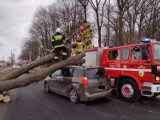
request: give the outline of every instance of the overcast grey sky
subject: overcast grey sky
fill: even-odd
[[[19,55],[21,46],[23,41],[23,37],[24,39],[27,35],[29,27],[31,24],[32,18],[35,11],[39,6],[44,6],[52,3],[56,1],[57,0],[1,0],[0,5],[0,60],[2,60],[3,59],[8,61],[8,57],[11,55],[11,51],[13,51],[14,52],[16,57]]]

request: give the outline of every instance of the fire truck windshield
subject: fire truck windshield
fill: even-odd
[[[154,59],[156,62],[160,62],[160,44],[154,44],[153,47],[154,55]]]

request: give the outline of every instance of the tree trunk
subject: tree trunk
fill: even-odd
[[[49,62],[53,60],[54,58],[54,54],[50,54],[48,55],[47,55],[38,60],[36,60],[32,62],[25,66],[23,66],[20,68],[16,70],[15,70],[12,72],[1,78],[0,77],[0,81],[11,79],[15,78],[25,73],[27,73],[27,72],[35,67],[36,67]],[[69,50],[77,45],[75,44],[77,43],[73,43],[73,44],[67,46],[68,51]]]
[[[0,94],[0,103],[3,99],[3,94]]]
[[[82,53],[75,56],[69,57],[68,59],[61,61],[58,62],[60,63],[53,64],[50,66],[46,68],[44,68],[33,74],[28,74],[27,72],[34,68],[44,64],[48,63],[52,61],[53,63],[54,54],[50,54],[45,56],[38,60],[32,62],[27,65],[17,69],[12,72],[9,73],[3,77],[0,78],[0,93],[2,93],[4,91],[10,90],[12,89],[21,87],[26,86],[34,82],[37,82],[43,80],[45,77],[58,69],[59,69],[66,66],[80,64],[84,63],[86,61],[82,58],[85,56],[85,53]],[[76,45],[76,43],[74,43],[72,44],[67,46],[67,47],[70,52],[70,49],[75,47]],[[10,101],[9,97],[7,95],[6,97],[3,95],[4,96],[6,101]]]
[[[42,61],[40,60],[35,61],[27,66],[20,69],[18,69],[13,72],[9,75],[5,77],[2,80],[4,81],[0,81],[0,93],[4,91],[13,89],[21,87],[26,86],[34,82],[37,82],[42,80],[48,75],[60,68],[71,65],[80,64],[84,63],[86,61],[82,58],[85,56],[85,53],[82,53],[71,57],[66,60],[60,62],[52,65],[37,72],[33,74],[22,74],[24,73],[30,69],[35,68],[33,67],[38,66],[48,62],[52,60],[53,55],[48,56],[44,59]]]
[[[3,97],[3,102],[6,103],[10,102],[11,100],[10,95],[8,94]]]

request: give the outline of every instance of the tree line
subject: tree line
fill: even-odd
[[[32,61],[40,57],[47,55],[48,53],[46,49],[51,49],[51,37],[57,27],[61,28],[66,36],[69,37],[74,33],[78,33],[80,25],[83,25],[84,20],[88,21],[91,26],[92,26],[94,30],[94,34],[93,43],[97,46],[101,47],[108,46],[117,46],[134,43],[140,42],[142,37],[148,37],[154,39],[160,40],[160,1],[158,0],[99,0],[59,0],[45,7],[41,7],[35,12],[29,32],[29,36],[24,40],[27,41],[23,44],[21,54],[19,57],[21,59],[28,59]],[[74,42],[75,35],[69,42]]]

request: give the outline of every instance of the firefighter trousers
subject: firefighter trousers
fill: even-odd
[[[55,56],[59,57],[61,54],[61,52],[63,52],[67,53],[68,51],[68,49],[64,46],[62,47],[55,48],[55,52],[54,50],[55,54]]]

